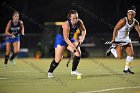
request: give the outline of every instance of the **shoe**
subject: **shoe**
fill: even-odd
[[[53,73],[49,72],[48,73],[48,78],[53,78]]]
[[[111,49],[116,47],[114,46],[112,46],[107,50],[106,55],[106,56],[110,56],[111,54]]]
[[[134,72],[133,72],[128,69],[129,70],[124,70],[122,71],[126,74],[134,74]]]
[[[111,49],[109,48],[106,53],[106,56],[110,56],[111,54]]]
[[[15,61],[10,59],[11,64],[15,66],[16,65]]]
[[[8,67],[8,64],[5,64],[2,66],[7,67]]]
[[[71,71],[71,75],[81,76],[82,74],[77,71]]]

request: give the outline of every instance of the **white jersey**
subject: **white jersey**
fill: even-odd
[[[129,38],[129,34],[133,27],[134,27],[136,19],[134,17],[133,19],[133,23],[130,25],[128,22],[127,16],[126,18],[125,16],[126,22],[126,23],[123,27],[118,30],[117,35],[115,38],[115,42],[116,41],[129,42],[127,43],[122,44],[125,45],[131,42],[131,39]]]

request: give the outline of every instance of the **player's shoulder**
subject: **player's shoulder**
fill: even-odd
[[[78,19],[78,23],[79,25],[83,25],[83,21],[80,19]]]
[[[23,24],[23,21],[21,20],[19,20],[20,24]]]
[[[80,19],[77,20],[81,23],[82,23],[84,22]]]
[[[69,24],[68,20],[66,21],[62,24],[62,26],[67,25]]]
[[[9,20],[8,23],[8,25],[11,25],[12,24],[12,20]]]
[[[138,19],[137,21],[135,18],[135,25],[139,25]]]
[[[126,18],[125,16],[123,19],[122,17],[119,21],[119,23],[125,24],[127,19]]]
[[[69,27],[69,23],[68,20],[66,21],[62,24],[62,28],[68,28]]]
[[[13,20],[9,20],[8,23],[11,23],[12,21]]]
[[[122,18],[119,20],[122,22],[126,22],[127,18],[126,20],[126,17]]]

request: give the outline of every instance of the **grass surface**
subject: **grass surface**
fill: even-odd
[[[70,75],[71,68],[71,64],[70,63],[68,68],[66,67],[66,63],[68,59],[63,59],[59,66],[58,67],[54,72],[54,78],[52,79],[48,79],[47,76],[47,71],[52,60],[53,59],[40,59],[38,60],[29,58],[25,59],[21,59],[17,58],[15,60],[17,64],[16,66],[12,66],[12,64],[8,63],[8,67],[4,67],[3,64],[3,59],[0,59],[0,93],[140,93],[140,59],[135,59],[133,63],[134,68],[132,70],[136,73],[133,75],[127,75],[122,72],[124,67],[125,61],[125,59],[121,59],[105,58],[95,58],[81,59],[81,63],[79,64],[78,71],[82,73],[83,74],[82,79],[78,80],[75,76]]]

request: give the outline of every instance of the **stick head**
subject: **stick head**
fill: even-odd
[[[68,68],[68,63],[66,65]]]

